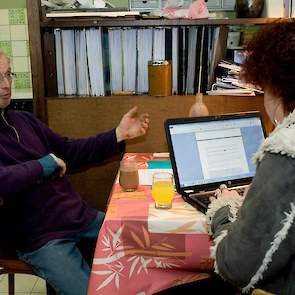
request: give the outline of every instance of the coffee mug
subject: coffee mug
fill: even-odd
[[[138,169],[136,161],[133,159],[124,159],[120,162],[119,179],[119,183],[124,191],[129,192],[135,191],[137,188],[139,184],[139,180]]]

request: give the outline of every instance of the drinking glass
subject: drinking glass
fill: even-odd
[[[139,180],[138,169],[136,161],[133,159],[123,159],[120,163],[120,168],[119,173],[120,171],[119,178],[119,183],[124,191],[129,192],[135,191],[137,188],[139,184]]]
[[[153,175],[152,190],[152,196],[155,202],[155,208],[162,209],[170,209],[172,206],[172,200],[174,196],[174,194],[173,175],[171,173],[165,172],[159,172],[161,173],[156,173]]]

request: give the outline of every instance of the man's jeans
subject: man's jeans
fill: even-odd
[[[83,231],[71,238],[52,240],[37,250],[27,253],[18,252],[19,258],[27,263],[31,264],[36,274],[46,280],[59,294],[68,295],[86,295],[88,287],[91,268],[90,264],[93,257],[93,253],[99,231],[103,222],[104,217],[104,213],[98,212],[96,219]],[[91,249],[90,253],[86,253],[90,258],[88,263],[87,258],[79,244],[83,242],[87,250]]]

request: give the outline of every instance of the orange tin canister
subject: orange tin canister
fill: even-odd
[[[149,90],[149,95],[152,96],[171,96],[172,94],[172,75],[171,64],[169,61],[165,60],[157,60],[155,61],[149,61],[148,64],[148,68]]]

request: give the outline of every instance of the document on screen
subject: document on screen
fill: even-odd
[[[227,130],[217,130],[210,132],[206,132],[206,137],[201,138],[199,133],[197,142],[202,168],[204,179],[223,177],[228,177],[239,174],[249,173],[249,169],[245,152],[245,150],[241,134],[239,129],[229,129]],[[225,137],[225,132],[227,133]]]

